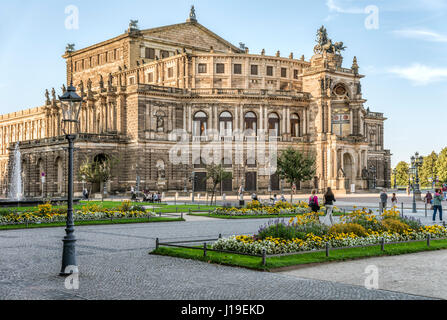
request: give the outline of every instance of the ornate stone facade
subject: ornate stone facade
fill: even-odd
[[[299,188],[322,188],[330,186],[337,190],[349,190],[352,183],[359,189],[368,189],[373,178],[377,187],[390,187],[390,151],[384,149],[384,115],[365,109],[358,64],[355,58],[351,68],[343,68],[341,52],[345,47],[322,46],[310,60],[281,57],[279,52],[274,56],[250,53],[248,48],[234,46],[198,23],[194,11],[186,23],[139,31],[136,21],[132,21],[127,32],[115,38],[77,51],[70,45],[63,57],[67,63],[67,82],[73,81],[78,93],[84,96],[85,102],[80,114],[80,135],[76,141],[75,170],[85,158],[93,159],[104,156],[114,156],[120,160],[107,187],[110,193],[127,191],[138,182],[140,189],[178,191],[191,190],[190,174],[196,171],[200,177],[206,171],[195,149],[195,142],[207,143],[211,141],[235,141],[234,132],[251,129],[251,137],[242,138],[243,161],[238,162],[234,153],[222,158],[225,167],[233,173],[233,180],[224,182],[225,193],[236,192],[241,184],[248,191],[266,192],[269,186],[273,191],[289,187],[281,184],[276,176],[261,170],[247,142],[251,140],[269,146],[273,137],[279,151],[290,146],[315,153],[317,161],[317,173],[314,181],[304,182]],[[56,102],[56,94],[54,88],[51,93],[47,91],[45,106],[0,116],[0,163],[2,192],[6,195],[8,187],[9,156],[16,142],[20,142],[23,161],[24,191],[26,196],[50,196],[63,195],[66,191],[66,141],[61,130],[61,112]],[[170,150],[178,144],[178,138],[172,134],[177,130],[183,130],[192,149],[185,163],[175,164],[170,160]],[[84,184],[78,176],[75,182],[75,192],[80,193]],[[204,191],[206,187],[198,183],[195,190]],[[42,171],[46,174],[45,183],[40,183]],[[370,176],[372,166],[376,172],[375,177]],[[99,192],[103,186],[95,186],[94,191]],[[262,136],[261,131],[268,131],[267,137]]]

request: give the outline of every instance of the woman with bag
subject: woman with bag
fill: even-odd
[[[327,191],[324,195],[324,205],[326,209],[326,216],[323,221],[323,223],[325,223],[327,218],[329,218],[332,226],[334,224],[333,221],[333,215],[332,217],[333,212],[334,202],[336,201],[335,198],[334,194],[329,186],[327,189]]]
[[[320,208],[319,204],[318,203],[318,197],[316,195],[316,190],[312,190],[312,193],[309,199],[309,206],[312,210],[312,212],[318,212]]]

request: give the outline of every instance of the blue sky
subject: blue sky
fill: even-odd
[[[313,53],[316,31],[323,23],[333,41],[343,41],[347,48],[343,55],[345,67],[351,67],[353,56],[357,56],[361,72],[367,76],[363,81],[363,93],[371,110],[384,113],[388,119],[385,126],[385,146],[393,152],[393,166],[399,161],[407,161],[416,150],[425,155],[434,150],[438,152],[446,146],[447,136],[443,127],[444,121],[447,117],[447,29],[444,22],[447,17],[447,0],[298,0],[279,0],[275,1],[255,0],[238,1],[234,0],[172,0],[168,1],[136,0],[120,1],[110,0],[80,1],[50,0],[30,0],[14,1],[0,0],[0,114],[43,105],[45,89],[55,87],[58,91],[65,79],[65,64],[61,57],[67,43],[75,43],[77,49],[108,39],[123,33],[131,19],[138,19],[140,28],[149,28],[183,22],[188,17],[190,6],[195,4],[198,21],[233,44],[245,43],[251,52],[260,52],[264,47],[268,55],[274,55],[279,49],[282,56],[288,56],[292,51],[297,58],[304,54],[307,61]],[[65,23],[68,16],[65,11],[70,4],[79,8],[79,29],[67,29]],[[365,21],[379,22],[372,27],[365,26]],[[365,13],[367,7],[373,10]]]

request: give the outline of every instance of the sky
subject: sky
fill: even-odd
[[[385,148],[391,150],[393,167],[400,161],[408,161],[415,152],[426,155],[433,151],[440,152],[447,144],[447,136],[443,125],[447,115],[447,29],[444,22],[447,17],[447,0],[266,0],[171,0],[167,1],[139,0],[118,1],[114,0],[69,0],[24,0],[18,1],[0,0],[0,113],[3,114],[43,105],[45,90],[54,87],[60,94],[60,88],[65,81],[65,64],[62,58],[67,43],[74,43],[78,49],[106,40],[121,34],[127,29],[130,19],[138,20],[140,29],[145,29],[184,22],[188,17],[191,5],[195,5],[198,22],[238,47],[240,42],[250,48],[250,53],[259,53],[264,48],[267,55],[274,55],[278,49],[285,58],[292,51],[297,58],[304,54],[308,61],[313,53],[317,30],[322,24],[326,27],[330,38],[334,41],[343,41],[347,48],[343,54],[345,67],[350,68],[356,55],[361,73],[366,76],[362,81],[363,97],[368,100],[365,106],[376,112],[383,112],[388,119],[385,124]]]

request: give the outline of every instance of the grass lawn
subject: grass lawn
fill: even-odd
[[[185,221],[184,219],[180,218],[153,217],[152,217],[148,220],[147,218],[125,219],[104,220],[80,221],[75,221],[75,226],[96,225],[126,224],[150,223],[165,222],[172,222]],[[10,225],[0,226],[0,230],[9,230],[22,229],[41,228],[62,227],[66,226],[66,222],[59,222],[55,223],[30,224],[27,226],[23,224],[19,225]]]
[[[188,215],[197,216],[201,216],[213,218],[224,219],[255,219],[284,218],[288,218],[295,217],[299,214],[293,214],[273,215],[274,214],[266,215],[255,215],[235,216],[225,215],[213,214],[209,215],[208,213],[201,213],[195,212]],[[339,216],[343,215],[343,213],[337,212],[338,213],[333,213],[333,216]]]
[[[206,215],[208,215],[209,210],[213,211],[217,208],[216,206],[196,205],[170,205],[160,206],[157,204],[151,205],[153,204],[149,205],[148,206],[150,211],[152,211],[156,213],[162,212],[163,213],[174,213],[179,212],[188,213],[190,209],[195,212],[206,212]],[[153,205],[154,209],[150,209]]]
[[[243,255],[213,252],[207,251],[207,257],[203,257],[203,251],[183,248],[161,247],[157,250],[154,250],[151,254],[161,255],[189,259],[204,261],[205,262],[246,268],[264,271],[274,271],[275,269],[294,266],[300,266],[308,264],[350,260],[371,257],[388,256],[413,253],[425,251],[447,249],[447,240],[431,240],[431,247],[427,247],[426,241],[407,243],[385,245],[385,251],[381,251],[380,245],[372,247],[332,250],[330,252],[330,256],[327,258],[325,252],[305,253],[296,255],[280,257],[266,258],[266,266],[262,266],[262,258],[258,257],[243,256]]]

